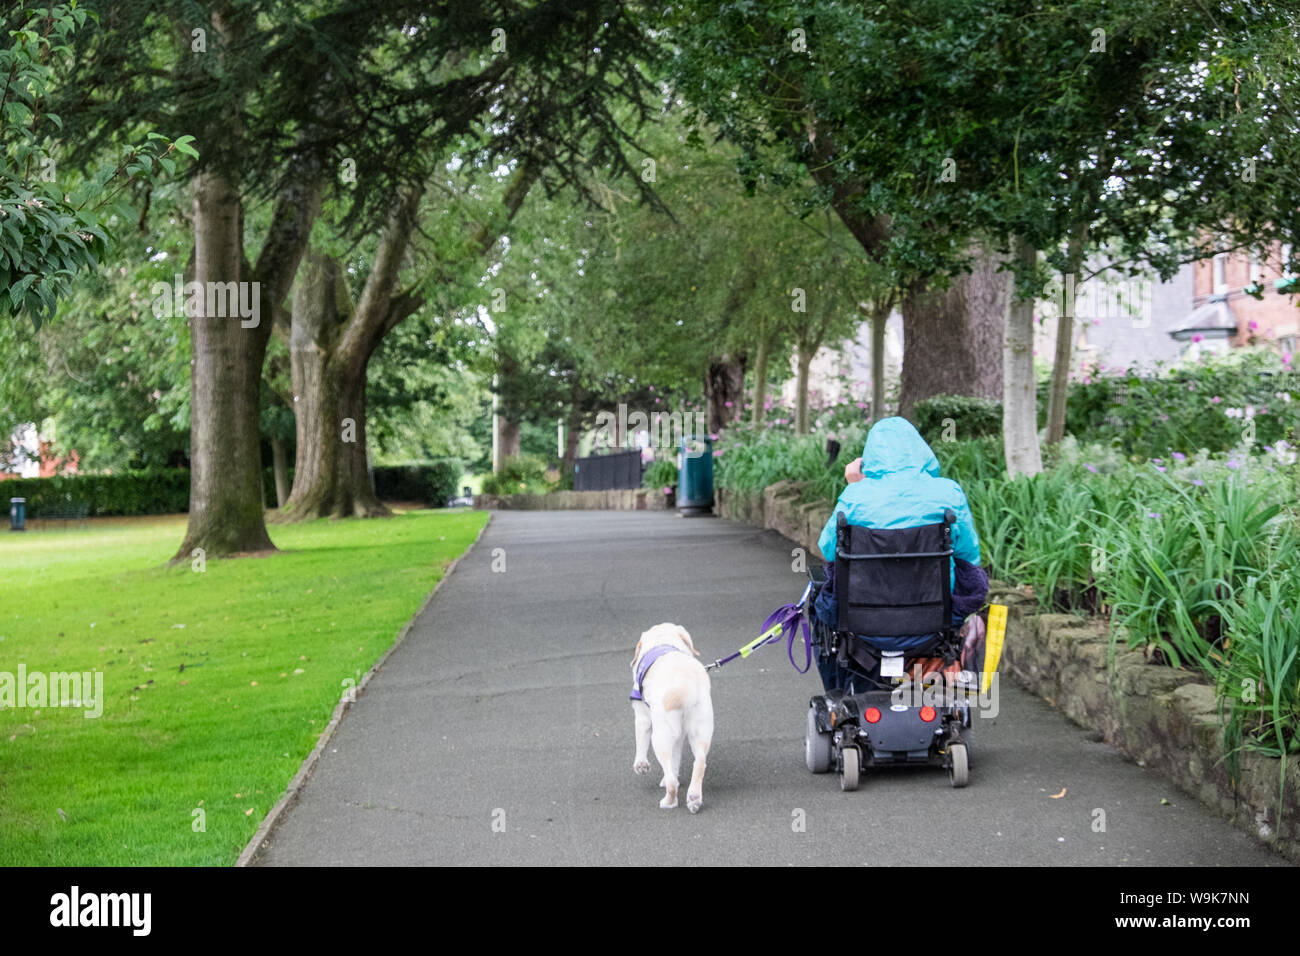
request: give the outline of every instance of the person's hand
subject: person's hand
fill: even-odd
[[[859,457],[848,464],[845,469],[845,478],[847,482],[852,483],[865,479],[861,469],[862,459]]]

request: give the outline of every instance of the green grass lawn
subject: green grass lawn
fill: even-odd
[[[103,671],[103,716],[90,719],[81,708],[25,706],[0,709],[0,865],[231,865],[281,794],[323,730],[349,679],[357,681],[389,646],[453,559],[465,551],[488,518],[485,512],[414,512],[384,520],[318,522],[270,528],[279,555],[207,563],[205,572],[165,565],[184,535],[184,518],[142,519],[140,523],[0,536],[0,672]]]

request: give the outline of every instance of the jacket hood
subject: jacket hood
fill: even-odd
[[[861,470],[865,478],[900,477],[919,477],[924,473],[936,478],[940,476],[939,463],[930,447],[911,423],[902,417],[891,417],[879,421],[871,428],[864,445]]]

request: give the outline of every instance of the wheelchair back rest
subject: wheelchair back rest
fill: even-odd
[[[951,528],[956,516],[949,508],[943,522],[901,529],[879,529],[847,524],[844,513],[838,513],[837,529],[835,594],[837,606],[838,631],[877,637],[914,636],[951,630],[950,566],[952,561]]]

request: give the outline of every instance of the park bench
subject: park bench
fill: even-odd
[[[68,521],[77,521],[83,525],[88,516],[89,508],[89,502],[71,500],[70,495],[65,498],[42,504],[37,512],[32,515],[32,519],[45,521],[56,520],[62,520],[66,528]]]

